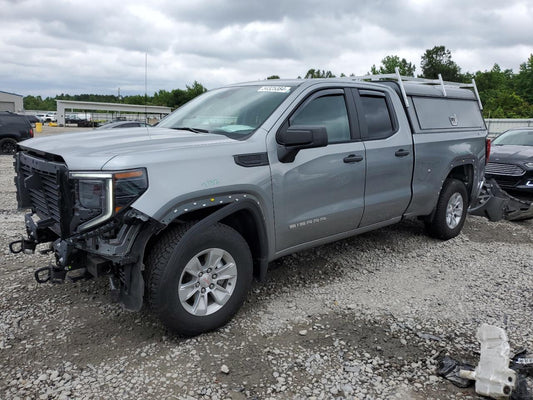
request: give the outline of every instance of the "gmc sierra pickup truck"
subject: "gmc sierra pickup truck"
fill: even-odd
[[[13,252],[34,251],[38,243],[48,243],[55,262],[34,272],[38,282],[61,282],[68,278],[109,276],[111,291],[126,309],[139,310],[145,302],[169,329],[183,335],[195,335],[224,325],[237,311],[245,299],[253,277],[263,279],[270,261],[297,251],[390,225],[408,217],[420,217],[431,236],[445,240],[460,234],[470,204],[476,202],[482,186],[489,148],[476,85],[408,78],[392,75],[341,79],[279,80],[237,84],[209,91],[176,110],[155,127],[76,133],[30,139],[19,144],[15,159],[18,208],[32,210],[24,217],[28,236],[10,245]]]

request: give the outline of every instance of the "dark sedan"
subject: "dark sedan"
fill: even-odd
[[[495,179],[498,184],[504,189],[508,191],[512,191],[521,192],[525,194],[533,194],[533,127],[531,128],[522,128],[512,129],[505,132],[492,141],[492,146],[489,161],[486,168],[486,177]]]

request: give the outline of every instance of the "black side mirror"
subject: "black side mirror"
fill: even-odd
[[[298,152],[302,149],[324,147],[328,145],[328,139],[326,127],[322,126],[295,126],[289,127],[283,125],[276,135],[276,139],[279,145],[278,148],[278,159],[284,163],[293,162]]]

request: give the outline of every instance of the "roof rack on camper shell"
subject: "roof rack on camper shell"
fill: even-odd
[[[400,75],[398,66],[395,69],[395,73],[391,74],[381,74],[358,76],[352,77],[353,80],[362,81],[371,81],[388,80],[392,79],[397,80],[406,107],[409,107],[407,95],[405,91],[404,82],[425,85],[440,85],[444,97],[447,97],[446,87],[465,88],[472,89],[478,102],[481,111],[483,108],[474,78],[470,83],[465,83],[444,81],[441,74],[438,74],[438,79],[417,78],[409,76],[404,76]]]

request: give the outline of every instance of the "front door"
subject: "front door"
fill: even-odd
[[[276,251],[280,251],[309,242],[353,230],[358,226],[364,210],[365,154],[364,146],[357,136],[357,123],[351,93],[339,88],[321,90],[312,94],[298,106],[286,122],[291,126],[326,126],[328,137],[327,147],[304,149],[300,150],[292,162],[281,162],[276,158],[271,160],[272,181],[275,213]]]

